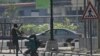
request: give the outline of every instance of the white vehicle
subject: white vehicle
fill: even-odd
[[[65,42],[66,40],[66,39],[70,38],[75,39],[79,37],[80,37],[80,33],[79,35],[77,32],[64,29],[53,29],[53,31],[54,39],[58,41],[59,42]],[[50,39],[50,30],[46,30],[48,31],[45,31],[41,33],[36,34],[38,39],[43,40],[41,41],[45,42]]]

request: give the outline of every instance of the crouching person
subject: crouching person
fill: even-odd
[[[27,56],[25,55],[30,54],[32,56],[38,56],[37,51],[37,50],[40,45],[40,43],[38,39],[37,39],[35,34],[32,35],[28,38],[27,39],[29,40],[27,44],[27,48],[29,49],[24,52],[24,56]]]

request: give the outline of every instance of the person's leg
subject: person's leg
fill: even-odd
[[[31,51],[31,56],[38,56],[37,52],[32,50]]]
[[[18,56],[19,47],[18,40],[16,42],[16,56]]]
[[[28,54],[32,51],[29,49],[25,51],[24,54]]]
[[[18,56],[18,47],[17,40],[14,39],[13,42],[14,48],[15,46],[16,56]]]
[[[34,56],[34,52],[31,50],[30,56]]]
[[[38,56],[38,54],[36,50],[35,52],[35,56]]]
[[[23,55],[26,56],[29,54],[30,54],[31,50],[29,49],[25,51]]]

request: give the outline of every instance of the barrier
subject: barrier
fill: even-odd
[[[78,53],[74,52],[70,53],[63,53],[59,52],[59,53],[48,52],[39,52],[39,55],[40,56],[90,56],[92,55],[85,53]],[[100,54],[93,54],[92,56],[96,56],[100,56]],[[43,54],[41,55],[40,54],[40,53]],[[45,54],[46,55],[44,55],[44,54]]]
[[[39,52],[38,55],[40,56],[44,56],[44,52]]]
[[[52,52],[45,52],[45,56],[52,56],[51,53]]]
[[[15,49],[15,45],[14,47],[13,42],[9,41],[7,43],[8,48],[11,49]]]
[[[58,53],[57,56],[64,56],[64,54],[62,53]]]
[[[57,54],[56,53],[52,53],[52,56],[57,56]]]
[[[71,56],[71,54],[66,54],[63,56]]]

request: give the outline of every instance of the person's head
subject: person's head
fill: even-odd
[[[36,39],[36,35],[34,34],[32,34],[32,36],[31,34],[29,38],[33,38]]]
[[[17,28],[19,26],[16,24],[14,24],[14,27]]]

